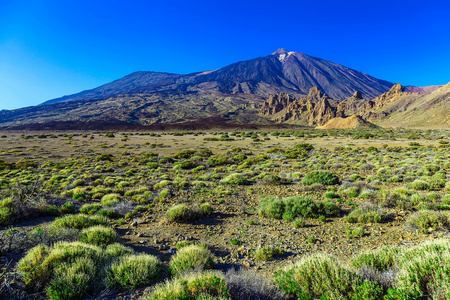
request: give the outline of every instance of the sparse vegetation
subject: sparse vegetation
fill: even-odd
[[[44,134],[8,134],[0,144],[0,289],[9,298],[22,298],[31,291],[52,299],[103,297],[104,291],[119,292],[128,290],[130,297],[137,297],[145,290],[144,299],[230,299],[258,297],[253,299],[325,298],[330,299],[446,299],[449,243],[443,239],[449,229],[450,195],[448,144],[440,142],[448,139],[448,130],[375,129],[371,130],[315,130],[303,128],[298,130],[259,131],[158,132],[114,132],[114,137],[107,137],[108,132]],[[237,271],[204,271],[210,268],[220,269],[230,265],[241,269]],[[131,248],[151,251],[154,256],[137,253]],[[50,146],[59,150],[52,150],[52,157],[45,153]],[[329,146],[330,138],[339,146]],[[307,253],[324,253],[307,257]],[[289,266],[280,271],[281,264]]]

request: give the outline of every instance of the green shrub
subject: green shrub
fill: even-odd
[[[261,202],[260,215],[272,218],[281,219],[282,216],[285,210],[284,205],[284,203],[279,199],[275,197],[265,197],[261,199]]]
[[[276,257],[281,257],[285,255],[284,250],[279,247],[275,247],[265,246],[258,250],[255,254],[255,259],[262,261],[266,261],[274,259]]]
[[[90,259],[94,262],[95,266],[101,267],[103,257],[101,248],[79,242],[74,242],[70,243],[66,242],[58,242],[51,249],[41,245],[35,247],[30,250],[25,257],[20,260],[18,264],[18,269],[22,274],[25,284],[29,286],[40,287],[46,286],[53,278],[55,269],[63,263],[73,264],[78,258],[85,258]]]
[[[72,228],[81,229],[86,228],[97,225],[108,225],[109,223],[108,218],[101,216],[88,216],[80,214],[76,215],[71,215],[65,216],[55,220],[52,225],[54,227],[59,227]]]
[[[80,209],[80,213],[84,214],[93,215],[97,213],[102,207],[102,205],[98,204],[84,204]]]
[[[121,197],[120,195],[116,193],[111,193],[113,194],[108,194],[103,196],[101,200],[102,205],[105,206],[111,206],[115,204],[117,204],[121,201]]]
[[[167,198],[171,196],[171,194],[172,194],[170,189],[164,189],[159,193],[159,197],[163,198]]]
[[[383,289],[377,282],[371,281],[363,281],[363,282],[353,287],[353,291],[349,292],[349,299],[354,300],[374,300],[383,299]]]
[[[353,266],[361,269],[364,265],[381,271],[392,269],[397,262],[397,255],[399,254],[400,248],[396,247],[390,247],[388,248],[383,248],[379,250],[360,254],[354,258],[352,262]]]
[[[116,258],[121,256],[130,255],[134,253],[134,251],[132,248],[128,247],[125,246],[119,243],[113,243],[115,244],[111,244],[106,247],[105,252],[106,255],[111,257]]]
[[[417,179],[411,183],[411,188],[417,190],[428,190],[430,187],[429,183],[423,180]]]
[[[279,176],[270,174],[269,175],[265,175],[261,180],[263,184],[270,185],[278,185],[282,183],[282,179]]]
[[[265,197],[261,199],[260,215],[272,218],[281,219],[285,213],[286,215],[293,219],[299,216],[306,218],[309,218],[323,216],[334,216],[340,213],[340,209],[333,201],[327,200],[314,202],[311,197],[303,196],[296,196],[294,197],[289,197],[281,200],[275,197]]]
[[[356,292],[355,288],[362,283],[357,274],[344,267],[335,257],[327,255],[317,255],[304,257],[297,262],[294,266],[275,272],[274,277],[276,282],[282,290],[284,290],[287,294],[295,296],[299,299],[348,299],[349,294]]]
[[[450,255],[448,252],[444,254],[438,253],[426,253],[418,257],[415,257],[401,269],[396,279],[395,286],[398,290],[403,291],[404,294],[408,294],[412,296],[411,298],[418,299],[427,298],[431,296],[432,299],[447,299],[450,295],[450,288],[448,284],[450,281],[450,271],[448,266],[450,265]]]
[[[305,185],[310,185],[316,183],[322,184],[325,185],[334,185],[339,183],[339,178],[334,174],[329,171],[325,171],[315,170],[317,171],[312,171],[306,174],[304,178],[302,180],[302,184]]]
[[[81,299],[84,294],[91,291],[96,281],[95,274],[96,267],[94,263],[90,258],[82,257],[77,259],[72,263],[63,263],[55,268],[54,277],[51,281],[46,291],[47,296],[52,299]]]
[[[227,176],[221,180],[222,183],[232,185],[245,185],[248,183],[245,177],[241,174],[238,173],[234,173]]]
[[[292,226],[295,228],[303,228],[305,225],[305,219],[303,217],[299,217],[297,218],[292,222]]]
[[[210,269],[213,265],[213,256],[209,249],[201,246],[195,245],[192,245],[181,248],[175,256],[173,256],[169,264],[169,271],[173,276],[181,272],[192,269]]]
[[[154,283],[162,274],[161,261],[153,255],[141,254],[139,255],[129,255],[123,256],[111,264],[111,265],[107,270],[105,280],[107,286],[112,289],[125,290],[137,288]]]
[[[151,300],[169,300],[192,299],[224,299],[218,297],[225,297],[226,300],[229,293],[228,294],[227,285],[224,276],[221,272],[206,271],[206,272],[189,273],[176,278],[172,281],[168,281],[165,283],[156,285],[154,288],[152,293],[148,299]]]
[[[163,180],[153,186],[154,191],[155,190],[160,189],[166,187],[170,185],[173,185],[173,182],[169,180]]]
[[[202,208],[194,207],[189,207],[185,204],[177,204],[179,205],[172,206],[166,213],[170,221],[182,221],[180,222],[199,219],[203,217],[208,214],[212,208],[208,205],[204,206],[202,210]]]
[[[347,238],[358,238],[363,236],[364,234],[364,229],[362,228],[356,228],[354,229],[348,229],[347,232]]]
[[[53,205],[45,205],[44,215],[49,216],[58,216],[60,215],[60,211],[57,206]]]
[[[345,220],[350,223],[379,223],[383,221],[386,217],[386,213],[379,206],[371,204],[366,204],[352,211],[349,215],[345,217]]]
[[[407,217],[406,223],[415,227],[422,233],[427,233],[430,231],[439,229],[447,227],[449,224],[449,218],[448,214],[441,212],[429,210],[422,210],[416,212]]]
[[[13,200],[9,198],[2,200],[0,200],[0,225],[7,225],[11,224],[15,221],[14,219],[14,215]]]
[[[214,210],[211,204],[209,203],[204,203],[200,205],[200,210],[201,210],[203,215],[207,216],[212,214]]]
[[[93,226],[82,230],[80,234],[80,241],[85,243],[94,245],[102,247],[105,247],[116,242],[117,240],[116,232],[112,228],[99,225],[97,226]]]
[[[68,201],[61,206],[60,211],[61,213],[66,214],[71,214],[75,213],[75,207],[73,203],[74,202]]]

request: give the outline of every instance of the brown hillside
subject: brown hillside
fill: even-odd
[[[319,129],[344,129],[365,128],[374,128],[379,127],[374,124],[367,121],[356,115],[352,115],[352,116],[345,118],[337,117],[330,120],[323,125],[315,128]]]

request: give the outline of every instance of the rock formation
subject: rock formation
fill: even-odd
[[[293,98],[285,93],[278,93],[280,94],[271,95],[269,99],[265,102],[260,110],[260,113],[264,115],[273,115],[279,112],[284,109],[291,103],[296,100]]]
[[[312,87],[306,97],[295,100],[285,94],[279,94],[271,96],[264,104],[260,111],[260,114],[272,117],[280,122],[303,123],[310,126],[323,124],[336,116],[336,105],[334,100],[327,96],[317,87]]]

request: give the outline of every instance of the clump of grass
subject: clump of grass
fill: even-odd
[[[423,180],[417,179],[410,184],[412,189],[419,190],[428,190],[430,188],[430,184],[427,182]]]
[[[277,257],[281,257],[285,254],[284,250],[279,247],[264,246],[255,253],[255,259],[262,261],[265,261],[272,260]]]
[[[172,193],[170,189],[164,189],[159,193],[159,197],[164,198],[168,198],[170,197]]]
[[[93,260],[94,264],[100,263],[102,256],[102,248],[78,242],[69,243],[65,242],[61,242],[56,244],[51,248],[41,245],[35,247],[30,250],[25,257],[20,260],[18,264],[18,268],[22,273],[25,284],[29,286],[42,287],[48,284],[54,276],[54,271],[61,263],[74,263],[79,258],[87,258]]]
[[[442,228],[445,228],[450,225],[448,213],[429,210],[421,210],[412,214],[407,218],[406,223],[410,225],[414,228],[417,228],[420,232],[425,233]]]
[[[305,225],[305,219],[303,217],[299,217],[297,218],[292,222],[292,226],[295,228],[303,228]]]
[[[77,259],[72,263],[63,263],[54,269],[54,277],[46,290],[47,296],[52,299],[79,299],[86,293],[92,291],[93,287],[93,282],[95,282],[95,273],[96,267],[93,261],[88,258],[82,257]]]
[[[222,299],[219,297],[223,297],[226,299],[229,295],[225,278],[221,272],[205,271],[201,272],[189,273],[176,278],[172,281],[166,281],[165,283],[159,284],[154,287],[150,296],[144,299],[153,300],[167,300],[190,299]]]
[[[301,258],[294,266],[278,271],[274,273],[275,281],[279,287],[289,295],[296,296],[300,299],[350,299],[349,295],[355,291],[355,287],[360,285],[361,281],[356,273],[343,266],[335,257],[327,255],[318,254]]]
[[[79,214],[77,215],[71,215],[65,216],[55,220],[52,225],[53,227],[58,228],[70,228],[81,229],[91,227],[97,225],[109,225],[109,219],[103,216],[88,216]]]
[[[246,178],[241,174],[237,173],[234,173],[227,176],[221,180],[221,183],[231,185],[245,185],[248,183]]]
[[[80,234],[80,241],[85,243],[94,245],[102,247],[105,247],[116,242],[117,240],[116,232],[112,228],[99,225],[97,226],[93,226],[82,230]]]
[[[364,229],[362,228],[357,228],[353,229],[347,229],[347,238],[351,239],[354,238],[359,238],[363,236],[364,234]]]
[[[74,202],[68,201],[62,205],[60,209],[60,212],[63,214],[71,214],[75,213],[75,207],[73,203]]]
[[[352,211],[349,215],[345,217],[345,220],[350,223],[379,223],[383,221],[386,217],[386,214],[383,209],[376,205],[370,204],[366,204]]]
[[[302,184],[305,185],[310,185],[316,183],[318,183],[324,185],[334,185],[339,183],[339,178],[334,174],[329,171],[325,171],[317,170],[316,171],[312,171],[306,174],[304,178],[302,180]]]
[[[108,194],[103,196],[101,200],[102,205],[105,206],[112,206],[119,203],[121,201],[121,197],[120,195],[116,193],[111,193],[113,194]]]
[[[91,215],[95,215],[102,207],[102,205],[98,204],[84,204],[80,209],[80,213],[85,214]]]
[[[119,290],[125,290],[137,288],[148,285],[155,282],[162,274],[161,261],[153,255],[141,254],[139,255],[127,255],[121,257],[113,263],[111,265],[107,270],[105,280],[107,287]]]
[[[173,256],[169,264],[169,272],[173,275],[175,275],[188,270],[195,269],[203,269],[201,270],[210,269],[213,265],[213,255],[210,250],[202,246],[196,245],[192,245],[181,248],[175,256]]]
[[[181,222],[199,219],[203,217],[212,213],[212,208],[210,204],[206,203],[199,207],[190,207],[185,204],[179,204],[171,207],[166,213],[170,221],[175,221]]]
[[[393,268],[397,260],[397,256],[401,248],[395,247],[390,247],[388,248],[383,248],[379,250],[375,251],[368,252],[360,254],[355,257],[352,262],[353,266],[360,268],[364,266],[370,267],[375,269],[379,271],[385,271]]]

